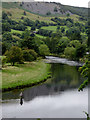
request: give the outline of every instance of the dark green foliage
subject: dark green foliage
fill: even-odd
[[[57,52],[59,53],[63,53],[65,48],[66,48],[70,41],[67,37],[61,37],[58,43],[57,48]]]
[[[9,62],[13,65],[17,62],[21,63],[23,60],[23,54],[21,48],[20,48],[16,46],[12,46],[10,50],[5,53],[7,60],[7,62]]]
[[[39,29],[40,30],[36,33],[42,35],[43,36],[47,36],[51,37],[52,31],[49,30]]]
[[[68,45],[68,47],[72,47],[75,48],[74,57],[73,58],[74,60],[78,60],[84,56],[86,52],[86,45],[85,44],[81,44],[78,40],[72,40]],[[68,54],[73,54],[71,52]]]
[[[25,61],[33,61],[37,59],[37,54],[34,50],[30,49],[25,49],[27,50],[23,50],[23,57]]]
[[[74,27],[71,28],[66,31],[66,33],[67,37],[71,40],[81,40],[80,30],[78,28]]]
[[[64,27],[61,27],[61,32],[64,33],[65,29]]]
[[[83,87],[84,89],[88,84],[88,79],[84,81],[80,86],[78,90],[79,91],[83,91]]]
[[[64,51],[65,56],[70,59],[73,60],[75,59],[75,53],[76,49],[73,47],[66,47]]]
[[[60,26],[57,26],[57,30],[61,29],[60,28]]]
[[[86,62],[83,66],[79,68],[79,70],[82,76],[86,78],[86,79],[80,86],[78,90],[79,92],[80,90],[83,91],[83,87],[84,88],[88,85],[89,81],[90,73],[90,61],[86,61]]]
[[[37,46],[33,37],[27,36],[27,38],[25,38],[20,42],[20,46],[21,48],[34,49],[38,54],[38,46]]]
[[[2,54],[3,56],[6,51],[8,47],[7,46],[6,42],[3,42],[2,45]]]
[[[2,15],[2,19],[8,19],[8,16],[3,10]]]
[[[33,26],[32,25],[31,30],[35,30],[35,26]]]
[[[71,14],[67,13],[67,17],[71,16],[69,15]]]
[[[40,44],[39,51],[40,55],[44,57],[47,55],[49,55],[50,52],[48,46],[44,44],[42,44],[41,46]]]
[[[51,12],[50,11],[46,13],[47,16],[51,15]]]
[[[2,29],[3,33],[6,32],[11,32],[11,27],[9,23],[7,22],[2,24]]]
[[[26,12],[24,10],[23,14],[26,15]]]
[[[13,29],[23,31],[27,28],[26,27],[23,23],[18,23],[20,24],[15,24],[17,25],[13,26]]]
[[[6,33],[4,33],[2,37],[2,41],[4,42],[4,41],[9,43],[12,42],[12,34],[8,32]]]
[[[82,44],[76,48],[76,60],[78,57],[78,59],[83,57],[86,53],[86,46],[83,44]]]

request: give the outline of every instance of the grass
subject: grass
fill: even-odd
[[[56,31],[57,27],[58,26],[46,26],[48,27],[44,26],[46,27],[41,27],[41,29],[47,30]]]
[[[46,80],[50,75],[49,76],[50,65],[45,63],[41,60],[33,62],[23,64],[19,64],[14,66],[8,66],[4,68],[3,67],[2,74],[2,88],[3,92],[5,90],[13,89],[18,87],[23,88],[21,87],[25,86],[23,87],[33,85],[41,82],[42,81]]]
[[[57,28],[57,26],[44,26],[46,27],[41,27],[41,29],[48,30],[52,30],[50,31],[56,32]],[[67,26],[60,26],[60,28],[64,27],[65,29],[65,31],[69,29],[68,28]]]
[[[34,20],[44,21],[48,23],[52,23],[51,22],[53,23],[53,21],[51,21],[51,18],[53,17],[46,17],[37,15],[26,11],[26,15],[23,15],[24,10],[23,9],[15,8],[5,9],[7,8],[2,8],[2,11],[5,11],[7,14],[9,12],[13,15],[8,17],[10,17],[10,18],[16,21],[20,21],[21,19],[21,17],[28,18],[31,20],[36,21]]]
[[[31,20],[35,21],[36,20],[43,21],[49,23],[56,23],[52,21],[51,18],[55,18],[55,16],[41,16],[37,14],[31,13],[30,11],[26,11],[25,9],[26,13],[26,15],[23,14],[23,11],[24,13],[24,9],[18,7],[16,3],[15,7],[13,3],[13,6],[9,8],[5,7],[2,8],[2,11],[5,11],[6,13],[10,12],[12,15],[13,16],[9,16],[10,18],[16,21],[21,21],[21,17],[28,18]],[[78,15],[73,14],[73,15],[70,16],[70,18],[76,21],[78,21]],[[63,16],[59,17],[61,16],[57,16],[61,19],[65,19],[68,17]]]
[[[29,26],[26,27],[28,28],[26,29],[31,30],[31,27]]]
[[[34,35],[37,37],[41,38],[45,38],[47,37],[37,34]]]
[[[25,31],[22,31],[11,29],[11,33],[16,33],[23,34],[21,33]]]

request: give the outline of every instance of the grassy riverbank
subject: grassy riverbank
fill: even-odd
[[[38,60],[40,61],[36,61],[28,63],[22,64],[18,64],[14,66],[5,66],[7,67],[3,68],[2,73],[2,90],[4,91],[11,90],[17,88],[21,88],[35,85],[40,83],[44,81],[49,77],[50,77],[50,65],[43,62],[43,60]]]

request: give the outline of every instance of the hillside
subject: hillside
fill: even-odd
[[[61,3],[49,2],[25,2],[19,3],[13,2],[15,3],[10,2],[12,3],[8,2],[10,3],[6,2],[3,2],[2,7],[6,9],[11,9],[11,8],[15,9],[16,8],[21,9],[27,11],[31,13],[33,13],[37,15],[46,16],[66,16],[67,14],[71,15],[75,14],[76,15],[87,17],[88,15],[88,10],[87,8],[77,7],[65,5],[59,4]]]

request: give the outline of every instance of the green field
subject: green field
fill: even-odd
[[[43,62],[43,60],[38,60],[40,61],[29,62],[31,63],[20,64],[13,66],[8,66],[4,68],[3,67],[2,74],[2,81],[3,79],[2,84],[2,89],[4,90],[8,90],[9,88],[13,88],[13,89],[17,87],[18,85],[19,87],[31,85],[34,83],[37,83],[46,79],[50,76],[49,74],[50,70],[49,72],[50,68],[50,65]]]
[[[47,37],[37,34],[34,35],[37,37],[41,38],[45,38]]]
[[[56,31],[57,27],[58,26],[46,26],[48,27],[44,26],[46,27],[41,27],[41,29],[47,30]]]
[[[17,33],[21,34],[25,31],[22,31],[11,29],[11,33]]]
[[[41,29],[48,30],[55,32],[56,32],[57,28],[57,26],[44,26],[46,27],[41,27]],[[60,26],[60,28],[64,27],[65,29],[65,31],[69,29],[68,28],[67,26]]]
[[[28,28],[26,29],[31,30],[31,27],[29,26],[26,27]]]

